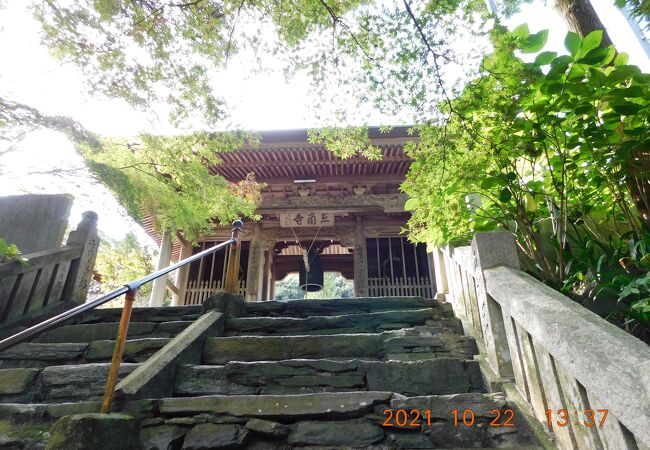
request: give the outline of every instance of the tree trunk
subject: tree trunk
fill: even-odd
[[[650,151],[638,149],[632,152],[628,166],[623,169],[627,174],[627,185],[636,207],[642,220],[650,227]],[[583,37],[595,30],[600,29],[604,31],[601,46],[606,47],[613,43],[589,0],[554,0],[554,7],[563,17],[569,29]]]
[[[637,148],[632,152],[628,166],[623,168],[627,174],[627,185],[636,207],[641,218],[650,230],[650,149]]]
[[[554,0],[554,7],[563,17],[569,29],[583,37],[595,30],[604,30],[602,44],[603,47],[613,44],[605,28],[589,0]]]

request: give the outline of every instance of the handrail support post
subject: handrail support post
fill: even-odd
[[[125,303],[122,312],[111,363],[108,376],[101,408],[101,413],[109,413],[111,409],[111,405],[118,379],[119,371],[122,360],[133,304],[137,293],[137,289],[131,289],[125,293]]]
[[[225,291],[232,294],[237,294],[239,289],[239,270],[241,250],[241,241],[240,237],[244,223],[237,219],[232,225],[233,227],[231,236],[235,241],[234,245],[231,245],[229,249],[228,262]]]

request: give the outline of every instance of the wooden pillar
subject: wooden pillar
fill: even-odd
[[[172,305],[175,306],[183,305],[185,301],[185,295],[186,293],[189,275],[189,264],[177,269],[176,282],[178,289],[178,295],[173,300]],[[181,249],[180,252],[179,261],[192,255],[192,245],[188,242],[180,240]]]
[[[249,247],[248,266],[246,278],[246,290],[245,301],[258,301],[260,293],[260,276],[263,253],[264,251],[263,246],[264,242],[260,240],[259,231],[259,226],[255,228],[250,241]]]
[[[269,253],[270,255],[270,259],[269,282],[269,300],[275,300],[275,266],[274,262],[275,256],[273,249],[271,249]]]
[[[364,233],[364,225],[362,217],[358,216],[355,229],[354,242],[354,288],[356,297],[363,297],[368,296],[368,277],[367,256],[366,241]]]
[[[171,260],[172,244],[171,233],[167,231],[162,234],[159,254],[157,263],[156,270],[160,270],[169,266]],[[149,306],[152,307],[162,306],[166,290],[167,280],[167,275],[154,280],[152,290],[149,301]]]
[[[273,245],[264,250],[264,265],[261,276],[262,276],[261,283],[262,289],[261,296],[261,300],[266,301],[270,300],[270,290],[271,268],[271,255],[273,251]]]

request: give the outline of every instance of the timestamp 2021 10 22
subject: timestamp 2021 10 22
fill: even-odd
[[[471,409],[460,410],[454,409],[448,414],[454,427],[458,427],[462,426],[469,427],[480,425],[494,427],[515,427],[514,422],[515,412],[511,409],[503,409],[505,410],[494,409],[490,411],[490,417],[480,417]],[[425,409],[413,409],[409,410],[403,409],[385,409],[383,412],[386,417],[382,425],[386,427],[411,428],[419,428],[423,426],[431,426],[432,420],[431,410]]]

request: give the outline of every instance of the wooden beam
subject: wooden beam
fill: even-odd
[[[249,161],[241,162],[224,162],[222,165],[210,166],[211,172],[219,172],[220,169],[234,169],[243,168],[253,170],[262,168],[277,167],[283,167],[326,166],[330,165],[339,166],[350,166],[354,164],[361,164],[366,165],[371,164],[380,165],[393,162],[412,162],[412,159],[404,155],[390,157],[384,157],[380,160],[376,161],[372,161],[365,158],[355,157],[343,160],[339,159],[298,160]]]
[[[404,175],[398,174],[388,174],[386,175],[350,175],[346,176],[325,175],[315,176],[316,184],[345,185],[353,185],[359,183],[363,184],[368,183],[402,183],[404,180]],[[275,185],[297,185],[294,181],[296,177],[281,178],[275,177],[265,177],[259,176],[256,177],[257,181]]]
[[[166,286],[166,288],[170,290],[174,295],[178,296],[179,292],[179,290],[177,286],[173,284],[171,280],[167,279]]]

